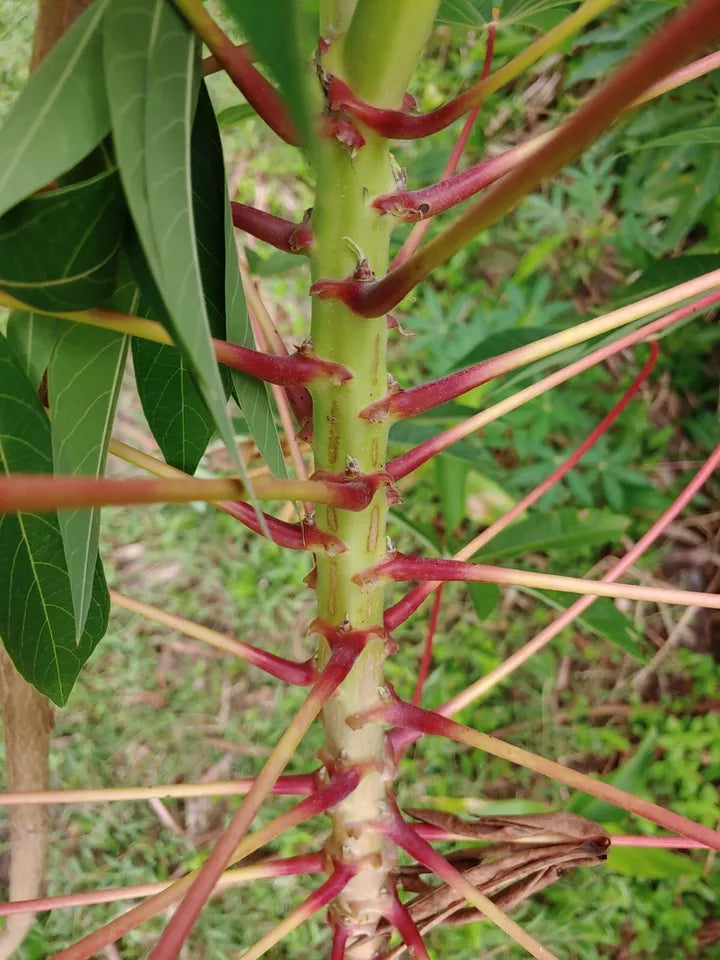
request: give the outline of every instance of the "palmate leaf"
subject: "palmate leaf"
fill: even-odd
[[[109,0],[96,0],[65,34],[32,76],[13,106],[0,133],[0,215],[72,167],[91,152],[108,132],[110,123],[103,79],[101,25]]]
[[[222,381],[213,352],[196,238],[191,165],[191,133],[199,86],[199,49],[195,38],[172,4],[164,0],[142,3],[132,0],[111,0],[104,31],[104,56],[115,147],[125,193],[142,247],[167,311],[172,334],[194,376],[197,387],[240,474],[245,475],[245,465],[236,448]]]
[[[86,623],[78,644],[71,586],[57,514],[0,514],[0,636],[12,660],[22,676],[59,705],[64,705],[80,670],[105,632],[109,613],[109,596],[99,560],[94,571],[92,592]],[[0,470],[5,474],[13,472],[52,473],[50,424],[38,396],[11,351],[7,340],[0,335],[0,377],[4,386],[0,398]]]
[[[471,26],[481,26],[490,22],[493,15],[493,8],[499,8],[501,22],[506,25],[514,23],[532,22],[533,18],[558,8],[566,8],[567,13],[568,0],[498,0],[447,0],[441,0],[436,20],[440,22]]]
[[[0,219],[0,286],[24,302],[39,309],[65,311],[92,308],[106,299],[114,291],[118,256],[126,214],[120,182],[115,170],[106,170],[90,179],[31,197],[18,205]]]

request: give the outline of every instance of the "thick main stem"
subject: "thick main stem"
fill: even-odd
[[[373,723],[353,732],[344,722],[351,713],[383,698],[386,645],[383,637],[371,637],[352,671],[322,715],[326,739],[326,757],[328,764],[370,763],[358,789],[333,811],[330,853],[338,862],[363,860],[359,868],[336,899],[331,912],[350,934],[372,933],[380,921],[391,884],[388,875],[396,860],[393,841],[362,824],[376,821],[384,805],[392,772],[387,765],[382,727]],[[317,382],[312,387],[314,414],[314,452],[316,469],[339,473],[349,464],[362,473],[374,473],[385,468],[388,425],[360,419],[360,410],[385,394],[387,386],[386,354],[387,330],[385,319],[361,320],[337,300],[313,302],[312,337],[318,357],[346,364],[354,377],[345,383]],[[364,129],[366,144],[354,158],[335,140],[322,141],[315,154],[317,191],[312,219],[314,241],[310,253],[313,278],[348,276],[363,257],[377,276],[387,271],[390,230],[370,205],[371,198],[394,187],[388,144]],[[327,66],[333,73],[345,76],[359,95],[372,100],[382,93],[382,106],[399,106],[436,11],[438,0],[399,0],[391,5],[375,0],[358,0],[347,36],[330,47]],[[355,574],[384,555],[387,506],[386,490],[380,489],[367,508],[356,513],[318,506],[316,520],[318,528],[340,538],[348,548],[342,555],[317,557],[318,616],[332,631],[347,621],[354,631],[382,625],[383,603],[382,589],[367,595],[352,581]],[[320,667],[329,655],[329,646],[320,651]]]

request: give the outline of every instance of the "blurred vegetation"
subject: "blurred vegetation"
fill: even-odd
[[[508,337],[542,335],[717,266],[719,239],[717,138],[696,131],[720,128],[720,75],[710,75],[634,113],[605,135],[592,150],[445,266],[404,305],[400,319],[415,335],[393,341],[393,369],[402,385],[441,375],[520,341]],[[632,677],[672,633],[682,611],[607,603],[599,628],[574,627],[462,716],[466,722],[584,770],[598,772],[708,825],[717,825],[720,773],[719,624],[707,611],[693,618],[678,648],[639,692]],[[52,784],[60,788],[252,776],[303,696],[163,629],[116,610],[110,630],[55,725]],[[508,538],[499,561],[572,574],[604,570],[603,557],[635,539],[676,495],[718,440],[717,383],[720,330],[714,317],[694,320],[664,337],[655,373],[625,415],[572,473],[533,509],[520,537]],[[304,657],[313,597],[302,585],[309,558],[274,549],[215,511],[168,506],[104,512],[103,540],[112,587],[289,656]],[[449,550],[462,544],[562,461],[616,401],[647,355],[643,346],[525,406],[428,466],[408,486],[392,535],[404,549]],[[567,960],[718,957],[718,867],[704,854],[620,849],[605,868],[577,871],[517,911],[517,920]],[[165,802],[174,826],[147,803],[53,809],[48,894],[169,878],[200,862],[199,845],[212,839],[235,804],[226,800]],[[548,58],[485,105],[463,161],[469,164],[551,127],[678,4],[644,1],[614,7],[561,55]],[[493,759],[435,739],[418,745],[401,766],[400,802],[473,812],[515,812],[569,805],[625,833],[655,828]],[[548,604],[517,590],[468,592],[456,585],[447,588],[424,702],[437,705],[501,662],[554,616]],[[231,123],[239,97],[223,77],[213,77],[210,87],[225,128],[229,175],[238,199],[286,216],[297,216],[311,203],[312,187],[303,159],[250,117]],[[274,925],[313,883],[282,880],[217,896],[195,929],[186,957],[221,960]],[[633,575],[704,590],[718,567],[718,482],[716,477],[662,543],[647,554]],[[421,110],[434,107],[476,77],[484,55],[483,27],[440,23],[412,84]],[[307,329],[306,267],[250,244],[249,257],[279,323],[291,339]],[[546,360],[393,431],[398,450],[537,378],[552,363]],[[2,0],[0,110],[4,111],[23,81],[32,26],[30,3]],[[43,914],[18,956],[41,959],[117,913],[113,906]],[[432,933],[432,955],[449,960],[524,956],[484,923]],[[438,178],[457,133],[457,128],[395,150],[413,188]],[[564,13],[549,4],[526,4],[530,13],[500,24],[496,57],[501,63]],[[412,692],[428,607],[401,629],[389,676],[402,696]],[[326,930],[319,920],[290,936],[271,955],[288,959],[326,946]],[[152,450],[136,399],[128,389],[120,407],[118,436]],[[316,848],[323,824],[312,823],[272,847],[279,856]],[[119,955],[130,960],[146,956],[158,922],[123,939]],[[311,769],[320,738],[314,730],[293,762],[294,772]],[[484,4],[453,0],[442,5],[450,20],[462,19]],[[266,819],[286,802],[274,799],[260,816]],[[629,636],[640,661],[620,644]]]

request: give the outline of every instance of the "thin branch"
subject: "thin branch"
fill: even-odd
[[[459,136],[449,157],[441,177],[442,182],[452,177],[456,170],[480,111],[480,103],[470,110],[466,118]],[[393,260],[390,269],[394,269],[407,260],[419,247],[429,227],[429,222],[423,217],[420,223],[416,223]],[[497,28],[495,19],[488,25],[485,56],[479,82],[484,81],[490,73],[494,52]],[[379,198],[373,202],[373,206],[382,211],[382,207],[378,202],[384,198]],[[493,8],[493,17],[497,12],[497,8]]]
[[[244,48],[233,44],[206,11],[201,0],[173,0],[195,32],[203,41],[230,78],[259,116],[281,139],[292,145],[300,145],[300,138],[285,105],[275,90],[249,60]]]
[[[282,251],[295,254],[306,253],[313,240],[312,230],[307,217],[298,224],[273,215],[248,205],[232,201],[231,206],[233,223],[235,227],[268,244]]]
[[[250,312],[273,353],[282,356],[287,356],[287,350],[281,336],[274,327],[272,320],[259,294],[255,283],[249,272],[244,256],[239,256],[239,267],[243,288]],[[284,387],[285,392],[299,427],[298,436],[309,442],[312,437],[313,402],[309,391],[304,387]]]
[[[386,918],[389,922],[400,934],[404,943],[415,960],[430,960],[429,956],[425,947],[422,936],[415,922],[407,909],[401,902],[395,892],[392,898],[391,906],[385,913]]]
[[[114,590],[110,590],[110,598],[113,605],[140,615],[144,618],[161,624],[171,629],[185,634],[233,655],[257,667],[267,673],[291,685],[308,686],[317,680],[317,672],[311,660],[301,663],[277,656],[252,645],[220,633],[210,628],[165,611],[152,605],[126,596]]]
[[[623,396],[577,448],[553,471],[539,484],[502,516],[455,554],[455,560],[468,560],[522,515],[570,471],[607,431],[617,418],[621,415],[647,378],[654,367],[659,351],[658,342],[653,340],[648,360]],[[442,584],[438,581],[419,585],[385,612],[384,619],[385,628],[391,631],[411,616],[429,594]]]
[[[439,707],[438,712],[444,716],[453,716],[468,706],[508,676],[535,653],[542,649],[577,617],[594,602],[595,597],[587,596],[575,602],[553,622],[522,648],[514,653],[502,664]],[[642,556],[684,509],[707,481],[720,466],[720,445],[718,445],[707,460],[681,493],[646,533],[602,578],[605,582],[612,583],[620,577]]]
[[[30,804],[55,805],[97,803],[124,801],[143,801],[155,798],[162,799],[197,797],[237,796],[248,793],[255,778],[243,778],[238,780],[194,783],[175,783],[162,785],[38,791],[0,792],[0,807]],[[311,795],[317,788],[316,773],[280,777],[273,788],[273,793],[279,795]]]
[[[0,903],[0,916],[4,916],[117,902],[148,897],[164,891],[171,885],[173,881],[160,881],[152,883],[88,891],[38,899]],[[224,872],[213,892],[218,893],[237,885],[259,880],[324,872],[326,856],[323,852],[311,854],[305,854],[289,858],[270,860]]]
[[[384,722],[410,728],[425,734],[439,735],[506,760],[588,794],[655,823],[690,839],[697,840],[713,849],[720,850],[720,833],[612,785],[599,781],[579,772],[456,722],[433,712],[400,701],[392,704],[376,707],[348,719],[348,723],[353,729],[360,728],[366,723]]]
[[[80,941],[52,956],[51,960],[90,960],[95,954],[151,918],[169,908],[181,898],[199,872],[198,868],[119,917],[84,937]],[[360,773],[355,768],[335,775],[328,784],[263,827],[246,837],[233,852],[233,863],[242,860],[291,828],[326,811],[344,800],[357,786],[360,781]]]
[[[430,616],[423,653],[418,673],[415,689],[411,701],[415,705],[419,705],[422,698],[422,694],[429,670],[432,658],[433,642],[440,610],[443,590],[441,584],[436,593]]]
[[[261,353],[246,347],[213,338],[212,343],[216,359],[220,363],[256,379],[288,387],[302,387],[319,379],[325,379],[338,385],[352,379],[352,374],[340,364],[320,359],[307,350],[288,356]],[[55,311],[41,310],[22,302],[0,290],[0,306],[57,317],[134,336],[161,344],[173,346],[174,342],[165,328],[158,322],[102,308],[80,311]]]
[[[433,217],[472,197],[514,169],[520,161],[534,154],[551,135],[550,131],[479,162],[453,177],[454,169],[445,168],[439,182],[414,190],[400,190],[377,197],[371,205],[382,214],[389,214],[408,222],[417,223],[392,265],[391,270],[404,262],[415,252]],[[675,71],[653,86],[626,108],[626,112],[715,70],[720,68],[720,52],[709,55]]]
[[[318,888],[298,907],[287,915],[283,920],[252,947],[241,955],[237,960],[257,960],[294,930],[333,900],[345,887],[356,871],[356,867],[351,864],[337,863],[332,874],[324,884]]]
[[[579,9],[542,35],[519,54],[488,77],[482,79],[456,98],[433,111],[423,115],[375,107],[356,98],[347,85],[334,76],[330,83],[328,93],[329,106],[333,109],[341,109],[381,135],[392,139],[412,139],[423,138],[444,129],[472,108],[485,102],[489,96],[520,75],[528,68],[576,34],[589,22],[613,4],[616,0],[586,0]]]
[[[668,588],[649,587],[642,585],[613,583],[506,568],[486,564],[472,563],[450,559],[411,556],[397,553],[391,557],[355,575],[352,580],[361,585],[372,585],[386,581],[425,581],[494,583],[606,597],[690,606],[694,605],[711,609],[720,609],[720,595]]]
[[[319,529],[307,519],[298,523],[288,523],[263,512],[262,519],[272,541],[278,545],[292,550],[322,550],[331,555],[342,553],[347,549],[340,539]],[[108,452],[157,476],[184,477],[188,475],[161,460],[112,437]],[[254,508],[245,501],[210,501],[219,509],[238,520],[250,529],[259,534],[265,535]]]
[[[557,171],[600,136],[633,101],[644,94],[657,82],[720,34],[720,8],[715,0],[696,0],[676,15],[569,118],[560,125],[540,148],[473,204],[458,220],[428,243],[397,269],[379,280],[321,280],[312,285],[311,292],[323,298],[339,299],[359,316],[376,317],[388,313],[429,273],[464,247],[471,240],[498,220],[538,185]]]
[[[488,359],[434,381],[403,390],[395,390],[364,409],[360,416],[373,421],[388,416],[401,419],[413,417],[455,399],[489,381],[534,362],[635,321],[687,299],[689,288],[695,293],[700,288],[716,287],[720,281],[720,271],[714,271],[690,282],[690,286],[683,284],[570,328]],[[672,324],[715,306],[720,300],[720,291],[715,290],[663,317]]]
[[[0,478],[0,513],[23,512],[47,512],[78,507],[98,507],[116,505],[235,500],[247,492],[240,478],[203,479],[194,477],[157,479],[134,478],[123,479],[27,474],[18,473]],[[342,482],[335,480],[300,480],[269,478],[258,478],[253,485],[253,491],[258,500],[302,500],[356,511],[366,509],[374,494],[384,483],[378,476],[366,476]]]
[[[150,960],[172,960],[183,945],[215,884],[232,859],[235,848],[245,835],[276,780],[292,757],[299,743],[326,703],[351,670],[370,634],[365,631],[355,633],[349,632],[335,643],[329,662],[311,689],[305,701],[271,753],[251,789],[185,895],[181,904],[171,919],[156,947],[150,955]]]
[[[609,836],[611,845],[622,847],[652,847],[676,849],[699,849],[706,850],[710,849],[707,845],[696,840],[690,840],[684,837],[634,834],[628,835],[613,834]],[[468,839],[466,834],[443,829],[438,827],[420,823],[421,824],[413,824],[413,828],[420,836],[429,841],[442,842]]]
[[[389,836],[412,856],[434,873],[440,877],[507,934],[510,938],[523,947],[537,960],[557,960],[554,954],[536,940],[487,897],[482,894],[448,861],[438,853],[396,814],[391,819],[386,829]]]
[[[697,312],[698,305],[711,306],[709,297],[685,307],[672,312],[649,323],[588,354],[584,357],[560,369],[477,414],[439,434],[389,462],[386,471],[396,481],[412,472],[439,453],[490,423],[599,363],[679,322],[690,314]],[[718,294],[712,294],[712,303],[718,299]]]

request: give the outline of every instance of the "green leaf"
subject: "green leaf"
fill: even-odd
[[[217,117],[218,125],[222,128],[228,127],[242,122],[246,120],[257,116],[256,112],[250,104],[246,103],[241,103],[226,108],[218,112]]]
[[[144,413],[151,431],[166,461],[171,465],[193,475],[215,431],[214,421],[196,387],[190,371],[176,348],[133,338],[132,343],[133,362],[137,387]],[[146,316],[152,316],[151,312],[141,311]]]
[[[38,389],[48,365],[58,332],[59,322],[56,318],[41,314],[22,311],[13,311],[9,317],[7,329],[7,340],[16,358],[34,389]]]
[[[306,261],[298,255],[281,251],[276,251],[266,257],[261,256],[252,250],[246,248],[246,255],[250,271],[253,275],[263,277],[282,275],[303,266]]]
[[[658,260],[646,269],[640,276],[621,292],[618,305],[622,305],[645,297],[688,281],[718,268],[718,258],[716,254],[692,254],[680,257]]]
[[[626,148],[626,152],[630,152],[658,147],[671,146],[688,146],[694,144],[710,144],[717,145],[720,141],[720,126],[708,126],[694,129],[686,129],[647,141],[642,141]]]
[[[271,3],[258,2],[254,0],[225,0],[225,7],[244,33],[260,61],[266,66],[277,82],[283,99],[287,105],[298,127],[304,134],[304,142],[310,143],[309,60],[312,53],[313,37],[308,19],[297,0],[275,0]]]
[[[465,514],[466,484],[469,468],[468,464],[457,459],[442,455],[434,459],[435,483],[439,498],[447,532],[452,533],[462,520]]]
[[[127,354],[128,336],[63,320],[48,369],[48,392],[50,405],[54,471],[58,475],[103,476],[114,417]],[[98,553],[100,522],[100,509],[61,510],[58,514],[72,591],[78,640],[81,634],[88,614]],[[127,306],[130,313],[133,305],[131,301]]]
[[[458,369],[478,363],[519,347],[525,346],[547,336],[555,331],[548,328],[534,327],[518,327],[495,332],[489,335],[464,355],[456,365]]]
[[[700,877],[704,873],[702,864],[685,855],[674,853],[667,849],[647,847],[648,848],[611,846],[607,859],[606,867],[613,872],[637,878],[677,879],[683,877]]]
[[[487,583],[473,583],[467,585],[470,598],[477,617],[480,623],[486,621],[499,603],[501,598],[501,593],[497,584]]]
[[[649,658],[640,645],[642,633],[615,605],[609,598],[596,598],[590,607],[573,621],[579,626],[616,646],[624,652],[642,662],[647,662]],[[521,588],[524,593],[537,599],[552,609],[560,611],[567,609],[578,598],[554,592],[540,591],[529,588]]]
[[[651,729],[639,745],[633,757],[626,763],[613,772],[611,776],[603,779],[608,783],[628,792],[640,795],[644,792],[646,779],[653,757],[658,735],[656,729]],[[617,820],[619,808],[605,801],[579,793],[570,801],[569,810],[599,822],[613,822]]]
[[[0,219],[0,285],[17,298],[37,309],[63,311],[88,309],[101,303],[114,291],[117,266],[117,258],[126,217],[125,206],[119,179],[115,170],[107,170],[89,179],[30,197]]]
[[[628,526],[629,518],[605,511],[568,508],[561,508],[550,514],[534,515],[509,527],[492,540],[490,544],[477,555],[478,562],[487,562],[519,556],[527,553],[617,542]]]
[[[93,150],[109,131],[109,116],[103,80],[101,25],[109,0],[96,0],[63,36],[32,76],[14,104],[0,133],[0,215],[72,167]]]
[[[199,87],[199,45],[186,23],[168,0],[111,0],[104,33],[106,79],[118,164],[129,207],[151,271],[167,310],[171,332],[239,472],[245,477],[245,465],[236,448],[232,425],[228,415],[222,379],[214,355],[197,241],[193,197],[191,153],[192,124]]]
[[[109,596],[99,560],[95,569],[92,597],[85,627],[78,644],[71,587],[57,514],[0,514],[0,635],[11,658],[23,677],[59,705],[64,705],[80,670],[105,632],[109,613]],[[4,387],[0,397],[0,469],[4,473],[19,472],[49,474],[52,470],[50,424],[41,403],[4,337],[0,336],[0,377]]]

